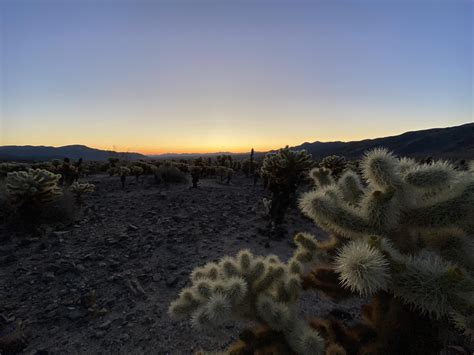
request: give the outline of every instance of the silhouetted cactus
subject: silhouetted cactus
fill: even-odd
[[[131,174],[131,170],[127,167],[123,166],[121,166],[117,168],[116,173],[119,175],[121,183],[122,189],[126,188],[125,187],[126,177],[130,175]]]
[[[261,171],[265,178],[268,179],[268,186],[272,194],[272,199],[270,211],[270,216],[274,224],[280,224],[283,220],[286,211],[290,203],[292,195],[295,193],[298,186],[304,178],[309,169],[314,165],[310,155],[304,150],[298,151],[290,150],[288,146],[281,149],[276,153],[268,153],[263,160]]]
[[[347,162],[345,158],[341,156],[336,155],[333,155],[323,158],[319,165],[321,166],[319,167],[325,168],[330,170],[333,177],[338,178],[343,172],[346,168],[347,166]]]
[[[197,188],[198,186],[199,180],[202,173],[202,168],[198,166],[192,166],[190,172],[191,172],[192,182],[192,186],[193,188]]]

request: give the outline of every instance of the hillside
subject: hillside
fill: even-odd
[[[332,154],[341,155],[351,158],[360,158],[368,150],[378,147],[384,147],[401,156],[423,157],[432,156],[436,158],[463,159],[474,159],[474,123],[470,123],[459,126],[444,128],[439,128],[408,132],[395,136],[347,142],[322,142],[304,143],[293,148],[307,150],[316,160]],[[249,153],[213,153],[201,154],[197,153],[181,154],[175,154],[171,153],[158,155],[147,156],[137,153],[123,153],[96,149],[81,145],[71,145],[60,147],[36,146],[0,146],[0,160],[13,161],[23,161],[59,159],[65,158],[104,161],[111,157],[121,157],[122,159],[133,160],[152,158],[157,159],[192,159],[200,156],[207,157],[214,157],[220,154],[230,154],[237,158],[247,158]],[[255,152],[256,158],[263,156],[264,152]]]
[[[69,145],[67,146],[58,147],[42,146],[0,146],[0,160],[15,161],[38,161],[56,159],[62,159],[66,157],[76,160],[82,157],[84,160],[97,161],[104,161],[111,157],[120,157],[123,159],[135,160],[140,159],[144,159],[148,158],[144,155],[136,153],[123,153],[112,151],[108,151],[92,148],[82,145]]]
[[[445,128],[439,128],[408,132],[404,133],[400,135],[359,141],[343,142],[321,142],[305,143],[294,148],[301,149],[306,149],[316,160],[332,154],[341,155],[351,158],[358,158],[362,156],[365,151],[378,147],[384,147],[394,152],[398,155],[403,156],[421,157],[432,156],[438,158],[469,159],[474,159],[474,123],[470,123],[464,125]]]

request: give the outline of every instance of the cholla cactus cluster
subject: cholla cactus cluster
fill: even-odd
[[[384,149],[377,149],[367,154],[362,162],[364,182],[355,172],[346,171],[337,182],[329,178],[326,171],[316,170],[311,173],[318,188],[304,195],[300,202],[303,212],[329,233],[345,243],[335,259],[335,269],[343,285],[361,294],[369,295],[381,290],[387,290],[404,302],[416,308],[422,313],[438,318],[452,316],[458,320],[463,315],[472,318],[474,303],[473,259],[474,247],[472,236],[474,229],[474,173],[457,171],[447,162],[436,162],[420,165],[409,159],[398,159]]]
[[[178,299],[170,306],[170,313],[179,318],[191,317],[194,326],[200,329],[220,325],[231,319],[244,319],[257,322],[265,327],[264,333],[255,332],[244,349],[248,352],[261,334],[275,336],[282,335],[292,352],[303,354],[342,354],[355,353],[388,354],[415,352],[436,353],[439,349],[437,334],[439,327],[447,321],[469,337],[474,334],[474,244],[472,240],[474,229],[474,168],[464,171],[456,170],[447,162],[434,162],[419,164],[410,159],[399,159],[383,149],[377,149],[367,154],[361,162],[363,177],[348,169],[338,180],[328,168],[314,169],[310,175],[315,181],[316,189],[303,195],[300,201],[302,211],[330,234],[330,239],[318,242],[308,234],[300,234],[295,238],[298,248],[288,263],[282,263],[276,256],[256,257],[247,251],[241,251],[235,258],[225,257],[219,261],[194,270],[191,277],[192,286],[183,290]],[[294,309],[301,290],[316,289],[331,297],[373,296],[371,304],[362,307],[362,318],[364,323],[351,328],[335,321],[313,319],[307,323],[296,316]],[[257,352],[265,348],[272,340],[267,340]],[[281,344],[281,338],[272,344]]]
[[[288,146],[275,153],[268,153],[263,160],[261,171],[263,175],[269,179],[269,186],[282,187],[287,188],[293,191],[306,172],[313,166],[312,156],[304,150],[297,151],[291,150]]]
[[[298,246],[293,257],[286,263],[281,262],[277,256],[271,255],[265,257],[255,256],[248,250],[241,250],[236,257],[225,257],[216,263],[209,263],[202,267],[196,268],[191,275],[192,286],[182,290],[177,300],[172,303],[169,310],[171,315],[176,318],[190,318],[193,326],[201,330],[215,327],[232,320],[239,320],[256,321],[282,333],[286,340],[293,350],[303,354],[324,354],[324,340],[308,323],[296,314],[295,303],[302,288],[302,282],[301,278],[304,264],[313,261],[317,253],[317,244],[312,236],[305,234],[300,234],[295,237],[295,241]]]
[[[27,205],[36,206],[51,202],[58,197],[62,195],[61,189],[58,187],[58,183],[61,178],[61,175],[54,174],[46,170],[38,169],[29,169],[26,171],[21,171],[8,173],[6,180],[6,187],[8,195],[13,204],[19,207]]]
[[[75,197],[78,202],[82,201],[84,195],[93,192],[95,189],[95,184],[74,182],[69,188],[69,190],[73,193]]]

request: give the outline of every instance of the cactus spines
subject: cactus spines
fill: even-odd
[[[335,269],[338,273],[343,286],[364,295],[370,295],[380,290],[386,290],[390,279],[390,264],[382,252],[366,243],[362,241],[354,241],[345,245],[340,251],[335,260]]]
[[[29,169],[26,171],[21,171],[8,173],[6,180],[7,193],[14,205],[21,207],[27,205],[33,206],[33,207],[51,202],[58,197],[62,195],[61,189],[58,187],[58,183],[61,178],[61,175],[54,174],[46,170],[40,169]]]
[[[331,174],[331,170],[330,170],[326,168],[322,168],[316,167],[311,170],[309,175],[313,180],[316,187],[321,188],[334,183],[335,181]]]
[[[226,321],[234,319],[243,319],[256,321],[266,325],[274,330],[281,331],[294,350],[303,354],[312,354],[315,349],[322,354],[324,347],[324,341],[307,323],[299,318],[293,305],[296,300],[301,289],[301,274],[303,270],[302,264],[292,259],[287,263],[283,263],[276,255],[270,255],[265,257],[255,256],[248,250],[242,250],[234,257],[225,256],[216,263],[211,262],[202,267],[196,268],[191,275],[192,287],[184,289],[176,300],[171,303],[169,310],[170,314],[177,318],[190,317],[195,328],[202,329],[218,326]],[[295,240],[299,247],[299,251],[314,253],[315,245],[311,235],[302,235]],[[295,339],[294,329],[300,330]]]

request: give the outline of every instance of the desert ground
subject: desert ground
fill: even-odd
[[[201,349],[209,351],[224,350],[238,335],[242,324],[229,324],[212,334],[201,333],[192,329],[189,321],[176,321],[170,318],[167,311],[169,304],[188,283],[188,276],[193,268],[246,248],[257,254],[274,253],[286,261],[294,247],[291,236],[300,231],[311,232],[319,238],[325,238],[324,233],[300,212],[296,205],[292,206],[286,218],[287,236],[276,240],[267,234],[262,201],[268,194],[259,183],[253,187],[253,181],[237,174],[229,185],[214,179],[202,179],[198,189],[189,188],[192,184],[156,185],[151,177],[143,176],[137,183],[134,178],[128,178],[126,188],[122,191],[118,177],[95,175],[81,180],[96,184],[95,192],[87,196],[83,207],[72,223],[45,226],[32,230],[4,225],[0,227],[0,300],[0,315],[3,321],[12,324],[22,322],[28,345],[22,352],[26,354],[109,353],[189,354]],[[350,300],[337,304],[322,298],[315,293],[308,293],[301,303],[301,313],[334,317],[350,322],[358,318],[360,301]]]

